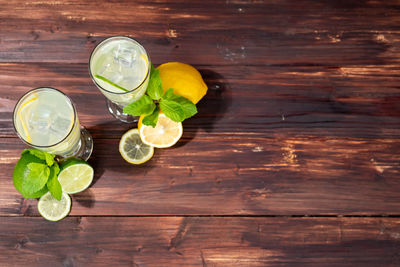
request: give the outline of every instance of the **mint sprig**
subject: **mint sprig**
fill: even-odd
[[[51,193],[57,200],[61,200],[62,196],[62,188],[57,178],[60,171],[58,164],[53,164],[50,168],[50,174],[46,183],[47,187]]]
[[[147,95],[143,95],[141,98],[125,107],[123,111],[134,116],[139,116],[143,114],[147,115],[153,113],[153,112],[156,107],[156,106],[151,98]]]
[[[44,164],[32,162],[27,165],[27,167],[28,171],[24,181],[23,185],[25,188],[25,190],[31,193],[34,193],[42,189],[46,184],[48,177],[50,174],[50,170],[48,166]]]
[[[194,104],[188,99],[184,97],[173,93],[173,88],[168,89],[165,93],[163,92],[162,83],[159,70],[155,69],[153,65],[151,65],[151,70],[150,77],[146,93],[138,100],[124,107],[123,112],[135,116],[146,115],[142,122],[145,125],[155,127],[157,123],[159,113],[163,112],[167,117],[176,122],[181,122],[197,113],[196,105]]]
[[[159,70],[155,69],[153,65],[151,65],[151,69],[149,82],[146,93],[154,100],[159,100],[162,96],[163,94],[162,83]]]
[[[152,126],[154,128],[156,126],[158,118],[160,112],[160,108],[157,106],[153,112],[153,113],[144,117],[142,123],[146,125]]]
[[[178,103],[181,107],[184,113],[184,119],[191,117],[197,113],[197,109],[195,105],[188,99],[184,97],[179,95],[173,94],[173,89],[169,88],[171,89],[168,89],[162,98],[165,100],[172,102]]]
[[[37,198],[49,191],[56,199],[61,200],[62,191],[60,183],[58,181],[57,176],[60,170],[54,155],[35,149],[26,149],[21,153],[21,157],[14,168],[13,177],[13,182],[16,189],[26,198]]]

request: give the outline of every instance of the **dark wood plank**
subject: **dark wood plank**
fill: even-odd
[[[373,214],[400,215],[400,172],[399,139],[302,138],[273,137],[269,138],[254,134],[214,134],[198,133],[195,138],[185,137],[173,148],[156,150],[153,159],[144,165],[134,166],[127,163],[122,159],[118,151],[118,139],[94,139],[95,150],[89,162],[95,169],[95,182],[87,191],[73,196],[72,215],[214,215],[229,214],[244,215],[249,214],[264,215],[351,214],[364,215]],[[0,215],[37,215],[36,200],[25,200],[13,187],[11,178],[13,167],[23,146],[17,138],[1,139],[0,187],[1,197]]]
[[[42,64],[0,64],[3,96],[1,114],[2,121],[1,137],[16,137],[12,130],[11,113],[17,99],[28,89],[47,84],[61,89],[71,96],[77,106],[81,123],[89,128],[95,139],[95,150],[91,162],[95,166],[98,180],[91,190],[75,198],[81,205],[74,206],[72,215],[98,214],[114,215],[167,214],[394,214],[399,214],[398,180],[399,160],[400,112],[398,86],[399,78],[397,66],[358,66],[337,68],[313,67],[199,66],[210,88],[210,92],[199,105],[199,114],[184,123],[185,133],[180,143],[174,149],[158,150],[153,160],[144,166],[130,166],[120,158],[117,148],[118,140],[125,131],[134,126],[117,123],[107,112],[103,97],[89,79],[85,64]],[[34,201],[23,201],[20,195],[12,188],[11,179],[12,168],[23,145],[17,138],[2,139],[2,161],[5,171],[1,177],[3,204],[1,214],[37,214]],[[230,198],[230,205],[214,205],[223,202]]]
[[[399,33],[400,13],[398,1],[366,1],[362,0],[340,1],[198,1],[175,0],[171,1],[79,1],[75,0],[61,1],[1,1],[0,20],[0,62],[75,62],[86,63],[93,48],[100,40],[113,35],[127,35],[136,38],[145,46],[154,62],[181,61],[194,64],[230,65],[235,64],[277,65],[288,64],[340,66],[358,64],[383,64],[399,62]]]
[[[196,66],[202,73],[210,89],[205,98],[198,104],[199,114],[184,122],[185,132],[192,137],[201,130],[209,133],[256,134],[267,137],[303,136],[367,138],[400,138],[400,92],[398,87],[400,80],[400,65],[377,66],[373,65],[335,68],[325,67],[266,67],[244,66]],[[0,133],[0,137],[15,137],[12,124],[12,111],[18,98],[29,89],[42,86],[50,86],[60,89],[69,95],[76,104],[81,124],[89,128],[94,138],[120,138],[121,134],[133,126],[117,122],[108,112],[105,105],[105,99],[89,78],[86,64],[56,64],[52,63],[30,64],[10,64],[2,63],[0,67],[0,92]]]
[[[396,218],[202,218],[194,217],[184,218],[180,217],[160,218],[131,218],[71,217],[57,223],[46,222],[41,218],[10,218],[1,218],[0,231],[0,265],[7,266],[140,266],[300,266],[398,266],[400,262],[398,254],[400,231],[400,220]]]

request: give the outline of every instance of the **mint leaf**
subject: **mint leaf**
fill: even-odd
[[[165,99],[162,99],[160,102],[160,107],[162,111],[167,117],[176,122],[180,122],[184,120],[185,118],[185,113],[181,105],[178,103],[174,101]]]
[[[46,184],[48,189],[55,199],[56,198],[57,200],[61,200],[62,194],[62,189],[61,185],[58,180],[57,177],[60,170],[60,169],[57,163],[54,163],[50,169],[50,173],[49,178]]]
[[[169,88],[164,94],[162,97],[162,99],[168,100],[169,99],[174,96],[173,89],[171,88]]]
[[[147,89],[147,94],[154,100],[158,100],[161,98],[163,94],[162,83],[159,70],[156,70],[152,64],[151,66],[151,70],[150,77]]]
[[[45,186],[47,181],[50,174],[50,170],[49,167],[44,164],[32,162],[27,165],[27,167],[28,171],[22,185],[23,188],[26,193],[34,193],[40,190]]]
[[[27,153],[28,153],[38,158],[38,159],[45,160],[47,165],[50,166],[52,166],[55,161],[55,159],[54,161],[55,155],[45,152],[41,151],[37,149],[26,149],[20,154],[23,155]]]
[[[45,161],[38,158],[27,152],[30,152],[28,151],[24,151],[21,156],[14,168],[13,175],[13,183],[18,192],[22,194],[24,198],[36,198],[40,197],[48,191],[47,187],[45,186],[41,189],[38,191],[32,193],[31,191],[26,191],[24,187],[23,187],[25,183],[26,178],[30,172],[30,171],[27,166],[28,164],[33,162],[41,164],[46,165]],[[30,190],[30,188],[27,189]]]
[[[44,152],[46,162],[48,166],[52,166],[55,162],[54,157],[55,159],[55,155],[48,153]]]
[[[185,117],[184,119],[191,117],[197,113],[197,109],[195,104],[194,104],[188,99],[184,97],[179,95],[174,94],[170,96],[169,99],[170,100],[174,101],[181,105],[185,115]]]
[[[126,92],[128,92],[130,91],[118,85],[104,77],[99,75],[95,75],[95,77],[113,86]]]
[[[153,103],[153,101],[149,96],[145,95],[143,95],[140,99],[128,105],[123,108],[123,112],[129,114],[133,116],[139,116],[143,114],[151,114],[157,106]]]
[[[195,104],[194,104],[188,99],[184,97],[173,93],[173,89],[171,88],[170,88],[165,93],[162,98],[162,101],[166,100],[173,101],[180,105],[182,108],[184,112],[184,119],[191,117],[197,113],[197,109]]]
[[[153,128],[155,127],[157,123],[160,110],[161,109],[157,106],[153,113],[144,117],[142,123],[145,125],[152,126]]]
[[[26,154],[27,153],[28,153],[38,158],[38,159],[45,160],[45,156],[44,152],[36,149],[24,149],[21,154],[22,155]]]

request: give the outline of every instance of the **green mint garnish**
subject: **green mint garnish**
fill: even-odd
[[[128,92],[130,91],[118,85],[104,77],[99,75],[95,75],[95,77],[108,83],[113,86],[126,92]]]
[[[163,100],[166,100],[174,102],[179,104],[182,108],[184,112],[184,119],[191,117],[197,113],[197,110],[196,105],[195,105],[188,99],[179,95],[173,94],[173,89],[169,88],[163,96]]]
[[[182,107],[179,103],[166,99],[162,99],[164,100],[160,101],[160,107],[164,114],[172,120],[176,122],[180,122],[184,120],[185,118],[185,114]]]
[[[142,123],[146,125],[152,126],[154,128],[156,126],[160,110],[161,109],[157,106],[153,113],[144,117]]]
[[[51,166],[50,169],[50,174],[46,184],[48,189],[55,199],[56,198],[57,200],[61,200],[62,196],[62,188],[57,178],[58,174],[60,171],[58,164],[53,164],[52,168]]]
[[[143,95],[141,98],[134,102],[123,108],[123,112],[135,116],[139,116],[143,114],[151,114],[155,110],[156,106],[151,98],[147,95]]]
[[[21,154],[21,156],[14,169],[13,176],[13,182],[16,189],[26,198],[36,198],[40,197],[47,192],[50,191],[55,198],[60,200],[62,191],[57,179],[57,176],[60,168],[55,160],[55,155],[50,154],[36,149],[25,149]]]
[[[48,166],[44,164],[32,162],[27,165],[27,167],[28,171],[27,171],[25,179],[23,183],[23,186],[27,192],[32,193],[34,193],[40,190],[45,186],[47,181],[50,174],[50,170]]]
[[[123,112],[135,116],[146,115],[142,122],[145,125],[155,127],[157,123],[159,113],[162,111],[167,117],[176,122],[181,122],[197,113],[197,107],[190,100],[182,96],[174,94],[172,88],[168,89],[164,94],[163,92],[162,83],[159,71],[155,69],[153,65],[151,65],[151,69],[150,78],[146,92],[140,99],[124,107]]]
[[[159,70],[156,70],[152,64],[151,66],[151,70],[150,77],[147,89],[147,93],[150,97],[150,98],[154,100],[158,100],[162,97],[163,93],[160,74]]]

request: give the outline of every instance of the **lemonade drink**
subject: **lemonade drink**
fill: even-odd
[[[137,100],[145,94],[148,83],[150,74],[150,61],[144,48],[138,42],[128,37],[118,36],[109,38],[101,42],[93,51],[90,59],[89,68],[90,74],[95,84],[106,97],[112,102],[120,107],[120,113],[123,107]],[[110,110],[111,114],[116,111]]]
[[[29,92],[22,97],[17,104],[14,110],[14,127],[19,136],[25,143],[43,151],[58,155],[64,157],[72,156],[81,148],[80,128],[79,121],[74,107],[71,101],[64,93],[52,88],[38,88]]]

